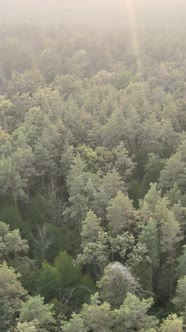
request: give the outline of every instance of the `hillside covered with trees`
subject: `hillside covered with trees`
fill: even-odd
[[[155,13],[152,20],[143,11],[135,21],[133,16],[121,25],[105,24],[103,28],[95,25],[66,23],[47,25],[1,23],[0,29],[0,332],[7,332],[172,332],[183,332],[186,327],[186,106],[186,13],[175,9],[167,16],[160,13],[158,21]]]

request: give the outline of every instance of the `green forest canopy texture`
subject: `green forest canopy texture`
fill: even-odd
[[[186,13],[181,6],[164,6],[164,11],[158,10],[156,5],[136,12],[129,0],[125,15],[128,19],[118,23],[105,20],[102,26],[94,20],[94,24],[72,22],[49,25],[45,24],[1,23],[0,28],[0,278],[0,332],[133,332],[183,332],[186,328],[186,116]]]

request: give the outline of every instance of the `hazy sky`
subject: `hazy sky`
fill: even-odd
[[[186,0],[0,0],[0,20],[6,21],[10,20],[20,20],[44,18],[46,17],[52,19],[63,17],[66,18],[70,15],[74,17],[83,17],[82,15],[96,19],[96,16],[101,17],[109,16],[114,18],[117,15],[123,16],[128,8],[141,11],[145,10],[146,12],[155,11],[167,14],[165,13],[171,10],[173,11],[178,10],[183,11],[184,7],[186,8]]]

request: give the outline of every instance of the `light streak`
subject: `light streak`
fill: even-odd
[[[132,42],[132,46],[135,56],[137,65],[137,69],[138,73],[142,72],[142,67],[143,69],[142,62],[140,52],[140,44],[137,29],[136,14],[134,6],[134,0],[126,0],[126,7],[128,22],[130,30]]]

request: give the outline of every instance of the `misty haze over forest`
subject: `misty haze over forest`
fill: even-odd
[[[167,0],[163,1],[159,0],[156,1],[152,0],[60,0],[0,0],[0,21],[6,23],[10,20],[13,22],[25,22],[40,23],[47,22],[51,23],[56,22],[67,21],[72,19],[84,23],[90,20],[95,23],[104,23],[105,20],[113,23],[117,20],[119,24],[123,23],[128,5],[132,6],[137,13],[145,13],[146,18],[149,19],[155,15],[157,19],[161,19],[161,16],[174,15],[178,11],[182,13],[184,8],[186,8],[186,4],[184,0]]]
[[[186,332],[186,70],[186,0],[0,0],[0,332],[181,332]]]

